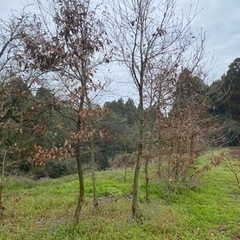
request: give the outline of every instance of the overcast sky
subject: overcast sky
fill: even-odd
[[[199,7],[203,9],[202,11],[196,19],[195,24],[202,27],[206,32],[208,37],[206,47],[206,49],[216,56],[216,64],[218,65],[215,70],[216,77],[218,78],[228,70],[228,66],[235,58],[240,57],[240,0],[200,0]],[[187,2],[192,2],[189,0],[184,0]]]
[[[235,58],[240,57],[240,0],[200,0],[199,9],[203,9],[194,21],[194,25],[201,27],[206,31],[208,37],[207,39],[206,50],[210,52],[209,57],[214,55],[216,59],[216,66],[214,70],[213,74],[215,74],[215,79],[219,78],[223,74],[228,70],[228,66]],[[20,11],[27,1],[21,0],[0,0],[0,18],[4,18],[11,13],[11,9],[15,9]],[[190,4],[196,4],[198,0],[177,0],[177,2],[182,8],[187,9]],[[30,0],[27,2],[32,2]]]

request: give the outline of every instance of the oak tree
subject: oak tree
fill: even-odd
[[[55,82],[55,90],[63,101],[59,105],[68,106],[73,110],[73,114],[66,116],[67,118],[71,119],[75,126],[74,132],[69,132],[69,139],[66,140],[65,147],[69,146],[74,148],[74,154],[76,158],[79,180],[79,195],[78,202],[75,213],[75,220],[78,222],[84,201],[84,182],[81,153],[81,149],[82,143],[88,140],[93,135],[89,128],[89,117],[95,118],[91,111],[91,99],[103,86],[100,82],[95,80],[94,77],[98,66],[109,62],[110,60],[106,50],[111,42],[108,38],[104,24],[100,13],[100,5],[93,6],[90,1],[75,0],[71,1],[65,0],[51,0],[49,6],[50,10],[45,12],[40,0],[38,2],[42,15],[34,17],[32,32],[23,32],[22,38],[25,43],[25,59],[31,62],[31,67],[48,73],[48,78]],[[51,23],[46,22],[50,17]],[[46,14],[50,12],[50,16]]]

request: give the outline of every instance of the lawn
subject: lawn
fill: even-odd
[[[86,201],[82,212],[82,216],[79,224],[75,226],[73,222],[73,215],[77,199],[78,180],[76,176],[69,176],[58,179],[47,179],[36,181],[23,177],[8,179],[4,193],[5,215],[0,224],[0,239],[6,240],[55,239],[109,240],[144,239],[154,240],[161,239],[166,240],[179,239],[240,240],[240,193],[233,175],[224,164],[205,174],[196,187],[190,189],[183,186],[173,187],[168,186],[158,179],[154,165],[151,168],[151,204],[146,204],[144,200],[144,178],[142,173],[139,187],[140,191],[139,198],[139,215],[137,221],[131,220],[131,198],[133,170],[127,169],[127,182],[124,182],[124,170],[111,170],[96,173],[99,204],[97,209],[92,208],[92,198],[91,175],[86,173],[85,183]],[[203,159],[207,161],[208,154]]]

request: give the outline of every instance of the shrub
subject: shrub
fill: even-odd
[[[75,159],[71,158],[69,159],[61,159],[49,162],[45,165],[44,166],[40,166],[34,167],[33,171],[32,172],[34,178],[37,179],[43,178],[45,177],[54,178],[58,178],[67,175],[74,174],[78,171],[77,170],[75,162]]]
[[[64,159],[53,161],[50,162],[45,165],[45,170],[46,176],[50,177],[51,178],[58,178],[62,176],[73,174],[77,172],[75,161],[76,160],[71,158],[69,159]]]

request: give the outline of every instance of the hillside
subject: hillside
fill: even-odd
[[[35,239],[70,239],[96,240],[119,239],[147,239],[151,240],[156,239],[191,239],[240,240],[240,195],[233,174],[223,165],[205,174],[196,187],[189,189],[180,185],[176,187],[167,185],[160,181],[152,164],[150,185],[151,195],[151,204],[146,204],[144,198],[144,187],[143,176],[141,176],[140,187],[140,214],[137,221],[131,220],[131,194],[133,170],[128,169],[125,184],[124,182],[124,170],[110,170],[97,173],[97,188],[99,200],[99,205],[97,209],[93,209],[92,204],[91,175],[86,176],[86,202],[84,206],[80,223],[74,227],[72,222],[77,196],[78,181],[76,176],[69,176],[54,180],[50,179],[35,181],[25,178],[8,179],[5,190],[4,200],[6,209],[4,218],[1,222],[0,239],[6,240]]]

